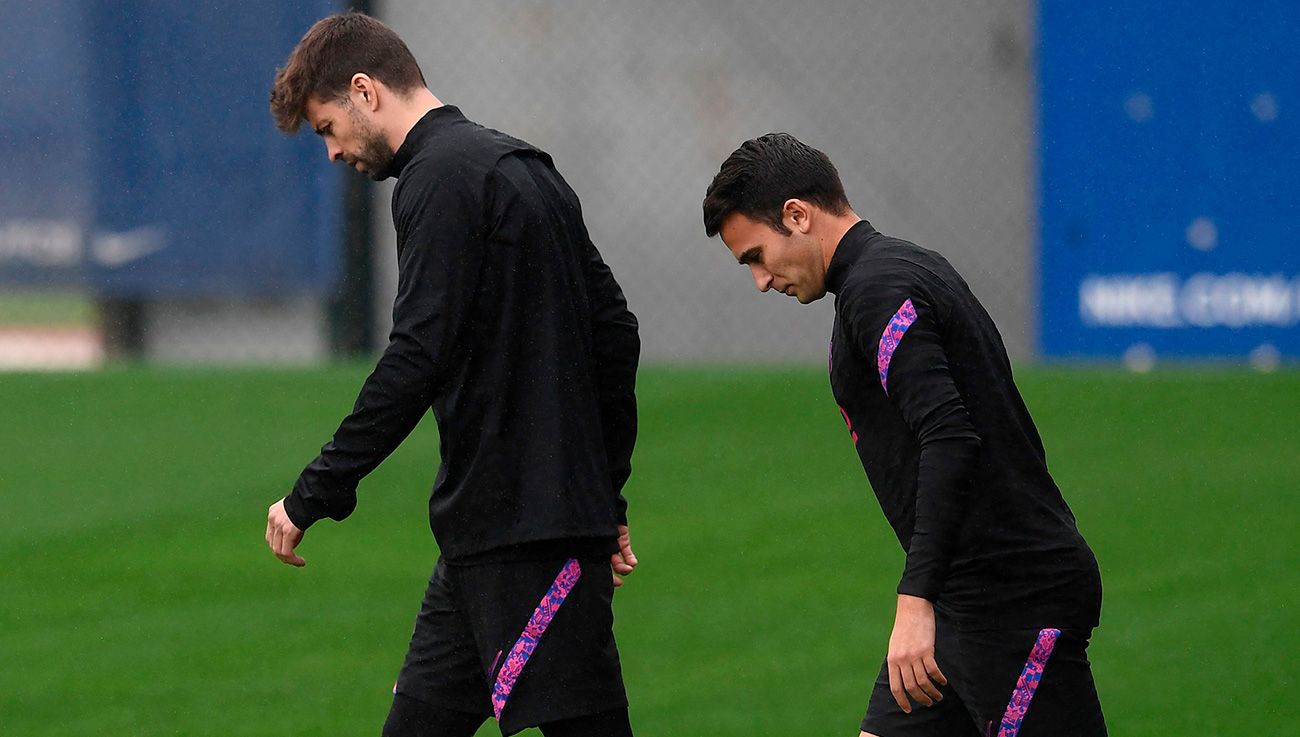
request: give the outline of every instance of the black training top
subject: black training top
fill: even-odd
[[[523,544],[567,539],[612,540],[627,516],[621,490],[628,477],[636,432],[635,377],[640,347],[636,319],[628,309],[622,291],[587,234],[577,198],[542,150],[467,120],[455,106],[431,110],[412,128],[385,174],[399,177],[392,199],[400,270],[390,343],[361,390],[353,411],[298,479],[284,506],[292,522],[303,529],[321,518],[345,519],[356,506],[356,485],[400,444],[431,406],[438,424],[442,462],[430,497],[430,524],[443,556],[451,561]]]
[[[830,362],[831,386],[874,492],[907,554],[898,592],[925,598],[963,627],[978,628],[1096,626],[1102,597],[1097,563],[1047,468],[1042,442],[1012,378],[1010,363],[996,326],[960,276],[941,255],[881,233],[864,220],[851,227],[839,244],[828,269],[827,288],[837,296]]]

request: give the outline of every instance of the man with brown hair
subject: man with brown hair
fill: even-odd
[[[276,77],[270,102],[278,127],[293,133],[304,118],[323,139],[330,159],[344,162],[377,180],[398,177],[392,200],[398,247],[399,281],[390,343],[333,438],[303,471],[290,494],[269,508],[266,540],[276,556],[293,566],[306,564],[295,550],[309,525],[326,517],[341,521],[355,508],[357,483],[395,449],[431,407],[438,422],[442,460],[429,502],[430,525],[442,552],[429,582],[383,735],[473,735],[486,718],[495,716],[504,735],[539,725],[546,737],[631,735],[613,626],[612,591],[635,566],[621,489],[628,477],[636,431],[635,378],[639,352],[637,325],[618,285],[586,233],[578,200],[545,153],[521,141],[474,123],[432,95],[413,56],[395,32],[369,16],[351,13],[324,18],[308,30]]]

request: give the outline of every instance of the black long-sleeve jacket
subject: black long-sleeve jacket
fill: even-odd
[[[1094,556],[1078,530],[1073,515],[1048,471],[1042,442],[1013,380],[1010,364],[996,326],[956,270],[939,254],[882,234],[864,220],[851,228],[838,245],[827,273],[827,289],[837,295],[830,363],[832,389],[877,499],[907,554],[898,592],[925,598],[954,620],[968,627],[1096,626],[1100,609],[1100,577]]]
[[[396,448],[431,406],[439,427],[441,463],[430,498],[430,525],[444,557],[452,561],[521,544],[570,539],[612,539],[627,516],[621,490],[628,477],[636,430],[635,377],[639,354],[638,326],[615,279],[587,235],[578,200],[545,153],[521,141],[469,121],[453,106],[434,108],[412,128],[386,174],[399,177],[393,196],[393,216],[397,234],[399,281],[389,345],[365,382],[352,412],[301,475],[284,503],[290,519],[301,529],[322,518],[344,519],[355,509],[357,483]]]

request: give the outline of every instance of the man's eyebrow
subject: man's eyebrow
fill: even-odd
[[[739,265],[747,265],[761,260],[761,248],[758,246],[754,246],[742,253],[738,259]]]

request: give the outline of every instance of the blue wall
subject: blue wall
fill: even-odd
[[[0,182],[0,282],[43,284],[83,284],[100,293],[123,296],[256,295],[329,290],[338,276],[340,257],[340,172],[328,166],[315,135],[286,138],[275,129],[266,103],[274,72],[312,21],[335,10],[335,2],[184,2],[133,0],[7,2],[5,28],[0,33],[0,58],[21,93],[0,102],[0,153],[9,172]]]
[[[1158,0],[1141,3],[1085,3],[1044,0],[1040,5],[1040,351],[1047,357],[1115,357],[1142,343],[1160,356],[1211,357],[1244,355],[1265,345],[1289,357],[1300,354],[1300,2],[1189,3]]]

